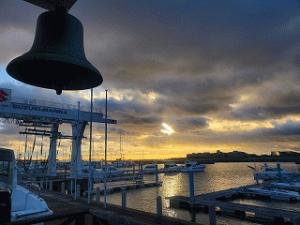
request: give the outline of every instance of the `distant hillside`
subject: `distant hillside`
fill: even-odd
[[[250,154],[240,151],[234,151],[226,153],[221,151],[218,151],[214,153],[195,153],[189,154],[187,155],[187,159],[194,160],[204,163],[225,162],[255,162],[253,161],[260,162],[274,162],[278,161],[285,162],[293,162],[300,163],[300,153],[289,151],[272,152],[270,155],[262,155]]]

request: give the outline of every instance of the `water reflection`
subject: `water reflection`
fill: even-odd
[[[189,195],[188,179],[188,175],[183,173],[178,173],[174,174],[166,175],[161,174],[160,178],[163,182],[162,186],[158,188],[150,188],[127,191],[127,203],[128,207],[149,212],[155,213],[156,209],[156,198],[158,195],[162,196],[163,204],[163,214],[169,216],[175,217],[191,221],[192,220],[202,224],[209,224],[209,220],[207,215],[202,213],[192,213],[188,211],[169,208],[169,202],[167,197],[178,195],[187,196]],[[196,173],[194,178],[195,184],[195,194],[199,194],[236,187],[243,185],[253,184],[254,182],[252,171],[246,166],[252,163],[218,163],[213,165],[208,165],[205,172],[200,173]],[[254,223],[243,222],[229,218],[218,217],[218,224],[226,225],[233,224],[252,224]],[[109,195],[108,201],[111,203],[120,205],[121,201],[121,197],[120,193]],[[297,165],[290,163],[283,163],[282,167],[289,170],[297,171]],[[153,180],[155,179],[153,175],[146,175],[144,180]],[[273,203],[269,202],[263,204],[269,205]],[[257,167],[264,165],[262,164],[257,164]]]

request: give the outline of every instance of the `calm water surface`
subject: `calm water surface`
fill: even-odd
[[[169,216],[175,217],[191,221],[194,216],[195,221],[201,224],[209,224],[208,216],[203,213],[198,213],[195,215],[191,215],[190,211],[169,208],[169,202],[168,197],[178,195],[185,196],[189,196],[188,182],[188,178],[187,174],[179,173],[167,175],[160,174],[160,178],[163,182],[162,187],[157,187],[135,190],[131,190],[127,192],[127,207],[155,213],[156,209],[156,196],[161,195],[163,198],[163,214]],[[195,173],[194,177],[195,183],[195,194],[198,194],[210,192],[236,187],[243,185],[254,184],[252,170],[247,167],[247,165],[254,165],[250,163],[217,163],[212,165],[207,165],[205,172],[199,173]],[[229,225],[239,224],[246,225],[255,223],[245,222],[230,218],[218,217],[218,224]],[[115,204],[120,205],[121,201],[121,193],[117,193],[108,196],[108,202]],[[244,204],[269,205],[274,205],[274,202],[263,202],[251,200],[236,200],[239,201],[243,201]],[[275,202],[276,207],[286,207],[287,209],[296,208],[300,209],[300,205],[296,204],[291,205],[287,203]],[[297,170],[297,165],[290,163],[283,163],[281,167],[293,171]],[[145,180],[154,180],[154,176],[152,175],[145,176]],[[262,164],[257,164],[259,168]]]

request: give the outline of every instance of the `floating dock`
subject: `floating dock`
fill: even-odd
[[[127,181],[125,182],[121,181],[118,181],[114,182],[107,182],[107,187],[106,189],[107,193],[113,193],[120,192],[124,190],[130,190],[144,188],[154,187],[161,186],[162,184],[162,182],[150,181]],[[104,183],[101,183],[94,185],[94,191],[91,192],[92,195],[95,195],[97,191],[96,192],[95,187],[96,185],[96,190],[98,187],[100,195],[101,194],[104,194]],[[88,192],[84,192],[83,195],[86,195],[87,193]]]
[[[239,198],[241,190],[251,187],[257,187],[257,185],[249,185],[246,186],[219,191],[205,194],[198,195],[193,197],[178,196],[170,197],[170,207],[177,208],[192,210],[196,210],[203,211],[207,213],[214,214],[224,215],[237,218],[265,224],[272,224],[293,225],[300,224],[300,212],[291,210],[277,209],[269,207],[265,207],[252,205],[248,205],[237,203],[231,202],[231,200]]]

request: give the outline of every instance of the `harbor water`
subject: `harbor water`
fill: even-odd
[[[160,174],[160,180],[164,182],[161,187],[156,187],[141,189],[127,191],[127,207],[154,213],[156,212],[156,196],[162,196],[163,204],[163,215],[174,217],[190,221],[195,221],[201,224],[209,224],[209,220],[208,215],[200,212],[192,213],[186,210],[182,210],[170,208],[168,197],[175,196],[189,196],[188,175],[184,173],[173,173],[171,174]],[[195,194],[199,194],[222,190],[245,185],[254,184],[253,171],[247,165],[254,166],[254,163],[217,163],[215,164],[207,165],[205,172],[195,173],[194,175],[195,187]],[[254,223],[242,221],[236,219],[221,217],[217,217],[218,224],[228,225],[239,224],[254,224]],[[237,200],[244,204],[251,204],[267,206],[274,206],[274,201],[244,200]],[[289,209],[300,209],[300,203],[292,204],[280,202],[275,202],[275,207],[279,207]],[[116,193],[108,196],[108,202],[113,204],[120,205],[121,203],[121,193]],[[290,171],[294,171],[298,170],[297,164],[292,163],[281,163],[282,167]],[[145,180],[155,179],[153,175],[145,175]],[[263,164],[261,163],[256,163],[255,167],[260,168]]]

